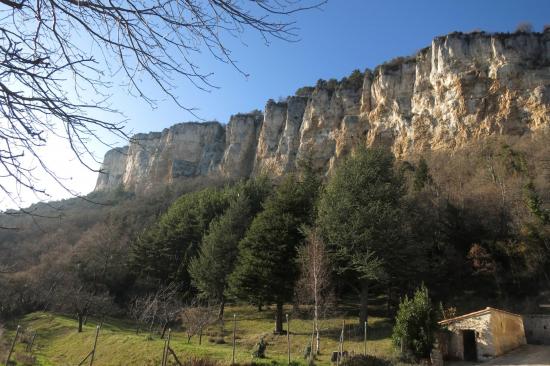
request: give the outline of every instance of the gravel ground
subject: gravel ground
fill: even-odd
[[[503,356],[494,359],[490,361],[481,363],[461,362],[455,362],[445,363],[445,366],[472,366],[476,365],[483,366],[550,366],[550,346],[530,345],[526,345]]]

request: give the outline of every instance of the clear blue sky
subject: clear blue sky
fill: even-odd
[[[468,31],[479,29],[491,32],[513,31],[519,22],[530,22],[538,32],[550,21],[550,0],[385,0],[329,0],[321,12],[316,10],[298,14],[293,19],[299,28],[300,42],[288,43],[276,39],[267,47],[259,35],[249,32],[240,40],[232,39],[228,44],[242,69],[250,75],[247,79],[230,66],[216,61],[207,53],[193,60],[201,66],[203,72],[213,72],[212,82],[221,87],[208,93],[199,90],[189,84],[181,84],[176,92],[186,106],[199,108],[197,112],[204,120],[217,120],[225,124],[231,114],[263,108],[267,100],[290,95],[299,87],[314,84],[320,78],[341,78],[355,69],[371,68],[394,57],[409,55],[430,44],[433,37],[456,31]],[[128,118],[127,127],[132,132],[159,131],[175,123],[197,119],[170,102],[161,102],[154,111],[142,100],[129,96],[127,90],[112,88],[112,103]],[[93,189],[98,174],[82,168],[74,158],[67,160],[70,155],[61,144],[50,144],[44,154],[71,188],[85,194]],[[51,195],[49,200],[71,196],[46,177],[42,183]],[[108,149],[96,141],[89,146],[100,160]],[[24,204],[37,201],[42,198],[24,194]],[[156,88],[145,87],[154,97]]]
[[[184,104],[199,108],[198,115],[207,120],[217,120],[226,124],[230,115],[239,112],[246,112],[256,108],[262,109],[267,99],[290,95],[299,87],[314,84],[320,78],[341,78],[355,69],[371,68],[394,57],[413,54],[419,49],[429,45],[433,37],[455,31],[470,31],[474,29],[503,32],[513,31],[518,23],[526,21],[532,23],[535,30],[540,31],[544,24],[550,23],[550,0],[398,0],[329,0],[322,10],[302,13],[293,18],[299,27],[300,40],[297,44],[275,40],[267,47],[255,33],[245,34],[246,47],[239,41],[231,41],[232,52],[239,64],[250,75],[247,79],[229,66],[216,61],[206,55],[200,61],[203,71],[211,71],[215,73],[211,80],[221,88],[208,93],[199,91],[190,85],[180,85],[178,92]],[[129,97],[119,97],[114,100],[129,119],[128,127],[135,132],[158,131],[175,123],[197,119],[168,102],[159,104],[159,109],[153,110],[139,100]]]

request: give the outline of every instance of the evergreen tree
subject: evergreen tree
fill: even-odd
[[[436,311],[430,300],[427,288],[423,285],[417,289],[412,300],[405,296],[400,305],[396,318],[396,323],[393,329],[392,337],[395,345],[399,346],[403,345],[406,350],[412,353],[415,358],[428,358],[435,342],[435,334],[438,327]]]
[[[232,294],[238,298],[259,305],[272,302],[276,303],[277,308],[275,332],[281,333],[283,320],[283,304],[292,299],[294,286],[298,273],[298,266],[296,260],[298,247],[304,238],[303,234],[300,229],[302,225],[311,223],[312,208],[316,195],[312,190],[311,178],[307,174],[300,182],[292,175],[287,177],[266,202],[264,210],[253,221],[243,240],[239,244],[239,252],[236,267],[230,278],[230,286]],[[313,187],[317,190],[318,186]]]
[[[229,275],[233,270],[238,251],[238,245],[256,214],[262,209],[262,204],[270,190],[269,182],[265,177],[239,184],[234,190],[229,207],[219,218],[213,220],[210,225],[208,234],[204,236],[199,251],[199,255],[190,262],[189,270],[193,284],[199,291],[202,296],[216,301],[220,304],[219,319],[223,319],[223,314]]]
[[[140,236],[132,248],[131,261],[132,266],[136,272],[166,284],[173,282],[177,283],[184,289],[189,289],[190,280],[187,268],[191,260],[196,254],[203,236],[212,220],[222,214],[229,205],[229,190],[224,190],[208,188],[197,192],[187,194],[178,199],[160,219]]]
[[[418,165],[415,169],[414,176],[414,181],[413,183],[415,191],[417,192],[423,189],[426,184],[432,184],[432,179],[429,172],[429,168],[426,160],[422,157],[419,161]]]
[[[381,149],[360,149],[352,156],[343,162],[329,182],[320,199],[318,217],[318,225],[336,262],[341,275],[348,275],[358,286],[361,301],[359,322],[362,326],[367,319],[369,282],[386,278],[392,271],[392,267],[398,267],[403,264],[396,261],[399,251],[401,215],[400,202],[403,192],[401,180],[394,172],[394,159],[391,153]]]

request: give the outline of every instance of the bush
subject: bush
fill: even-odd
[[[298,96],[306,97],[310,97],[314,90],[314,87],[306,86],[304,87],[302,87],[296,90],[295,95]]]
[[[340,82],[343,88],[348,89],[357,90],[361,89],[363,85],[364,75],[361,71],[356,69],[347,77],[344,77]]]
[[[533,27],[531,23],[527,22],[521,22],[523,23],[519,23],[516,28],[516,32],[521,33],[530,33],[533,31]]]
[[[183,363],[184,366],[220,366],[221,364],[219,361],[204,357],[193,357],[188,359],[182,360],[180,359]]]
[[[390,366],[391,362],[390,361],[378,358],[372,355],[358,355],[343,359],[343,362],[339,365],[344,366]]]
[[[418,359],[423,358],[428,358],[435,342],[435,333],[438,327],[437,323],[436,312],[430,300],[427,289],[423,284],[415,293],[412,299],[405,297],[400,304],[392,334],[393,341],[396,346],[401,346],[404,341],[403,347],[406,351],[411,352],[414,357]]]
[[[267,344],[262,337],[258,343],[256,344],[252,355],[256,358],[265,358],[265,354],[267,346]]]

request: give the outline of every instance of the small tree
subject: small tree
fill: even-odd
[[[324,243],[317,229],[308,230],[305,244],[301,249],[299,255],[299,260],[301,268],[301,277],[297,284],[297,291],[299,296],[305,301],[313,304],[313,328],[316,339],[315,348],[311,345],[313,354],[320,354],[320,348],[319,319],[320,308],[324,305],[326,292],[330,285],[330,265],[327,251]]]
[[[435,332],[438,326],[437,323],[436,311],[432,304],[426,287],[423,285],[416,290],[412,300],[406,296],[400,304],[396,319],[396,323],[394,327],[392,336],[394,344],[410,351],[415,358],[428,358],[435,342]]]
[[[139,323],[144,324],[149,324],[149,332],[153,332],[153,328],[157,322],[160,326],[160,334],[161,338],[164,338],[168,326],[176,321],[181,307],[181,303],[178,297],[178,294],[180,287],[173,282],[165,286],[160,286],[158,290],[154,293],[149,294],[135,303],[139,307],[135,310],[142,313],[139,317]]]
[[[199,346],[202,342],[202,336],[204,328],[215,322],[218,319],[215,307],[207,305],[203,306],[194,301],[188,306],[183,308],[180,314],[181,319],[187,335],[187,342],[190,343],[192,337],[198,334],[199,336]]]

